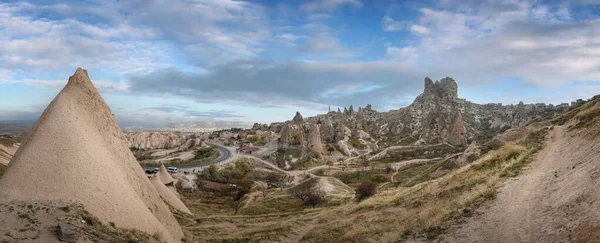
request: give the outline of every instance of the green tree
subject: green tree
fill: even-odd
[[[333,146],[329,145],[328,147],[327,145],[327,150],[330,154],[331,155],[334,150],[335,152],[335,148]]]

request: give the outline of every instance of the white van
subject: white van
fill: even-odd
[[[176,167],[167,167],[167,172],[172,173],[176,173],[178,172],[178,168]]]

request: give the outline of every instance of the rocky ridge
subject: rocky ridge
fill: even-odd
[[[280,134],[279,145],[283,147],[292,146],[308,147],[307,137],[313,147],[315,143],[315,137],[305,136],[315,126],[320,132],[321,147],[325,144],[332,144],[342,153],[348,156],[356,154],[355,149],[369,149],[376,150],[381,146],[447,143],[457,146],[466,146],[472,141],[484,141],[505,130],[522,126],[536,120],[547,118],[569,107],[566,103],[556,106],[549,104],[525,104],[521,102],[516,105],[503,105],[499,103],[477,104],[458,97],[458,84],[451,78],[447,77],[435,82],[429,78],[424,79],[424,91],[407,107],[387,112],[379,112],[372,109],[371,105],[360,107],[355,111],[352,105],[348,108],[340,109],[312,117],[302,117],[298,111],[295,117],[290,121],[259,126],[265,129]]]

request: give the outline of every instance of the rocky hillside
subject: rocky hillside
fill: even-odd
[[[525,104],[521,102],[517,105],[488,104],[482,105],[470,102],[464,99],[458,98],[458,85],[452,78],[447,78],[434,82],[426,77],[423,93],[418,96],[412,104],[405,108],[389,112],[376,122],[375,130],[370,130],[380,136],[393,135],[410,136],[429,143],[446,142],[456,145],[464,145],[467,140],[482,140],[491,138],[496,134],[507,129],[525,125],[535,120],[540,120],[552,117],[555,113],[568,107],[567,103],[557,106],[542,104]]]
[[[508,129],[523,126],[534,121],[547,119],[556,113],[568,108],[569,104],[563,104],[556,106],[549,104],[526,104],[522,102],[516,105],[503,105],[499,103],[477,104],[458,97],[458,84],[451,78],[447,77],[439,81],[433,81],[429,78],[424,79],[424,91],[407,107],[387,112],[380,112],[373,110],[369,104],[365,108],[359,107],[356,112],[353,106],[313,117],[303,118],[299,113],[290,121],[283,123],[273,123],[269,126],[257,124],[253,127],[261,128],[280,133],[280,146],[297,146],[323,149],[321,145],[315,146],[317,136],[314,136],[314,131],[319,130],[321,143],[333,145],[341,152],[349,156],[355,153],[355,149],[368,149],[377,150],[381,147],[400,145],[449,143],[453,145],[466,147],[471,141],[484,141],[492,138],[497,134]],[[313,131],[313,136],[309,136],[309,131]]]
[[[168,149],[173,148],[177,148],[182,151],[184,151],[195,145],[200,144],[201,137],[207,137],[207,135],[203,133],[184,133],[162,132],[129,132],[131,133],[126,133],[126,137],[131,144],[129,148],[140,150]]]

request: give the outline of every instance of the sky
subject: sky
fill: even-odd
[[[451,76],[458,84],[460,97],[476,103],[561,103],[600,94],[600,0],[566,1],[469,0],[409,1],[375,0],[249,1],[207,0],[166,1],[0,1],[0,121],[36,120],[78,67],[85,69],[121,124],[147,126],[181,122],[222,120],[266,123],[291,119],[298,110],[305,116],[325,113],[330,105],[334,109],[352,105],[356,108],[370,103],[378,112],[401,108],[411,103],[422,90],[425,76],[436,80]]]

